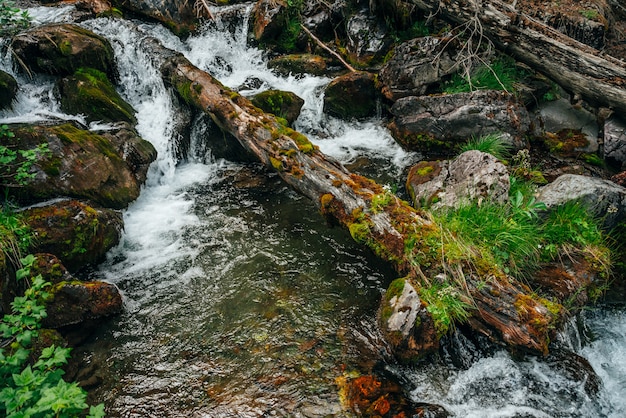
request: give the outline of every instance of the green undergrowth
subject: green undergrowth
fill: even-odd
[[[503,160],[507,158],[511,155],[512,147],[509,143],[504,140],[500,134],[495,133],[486,135],[477,138],[473,137],[461,146],[460,152],[465,152],[471,150],[476,150],[490,154],[498,159]]]
[[[420,287],[419,294],[422,301],[426,303],[426,309],[431,315],[435,325],[435,329],[439,338],[447,334],[449,330],[454,328],[455,324],[465,323],[470,316],[472,307],[467,301],[467,297],[455,286],[448,283],[437,283],[424,287]]]
[[[509,57],[503,56],[495,59],[492,63],[483,65],[474,70],[471,74],[469,78],[464,74],[457,73],[448,81],[443,84],[442,88],[443,92],[451,94],[456,93],[469,92],[479,90],[503,90],[514,93],[516,84],[528,74],[517,66],[514,60]]]

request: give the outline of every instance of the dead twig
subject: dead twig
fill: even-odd
[[[311,38],[314,41],[320,46],[340,61],[349,71],[353,72],[357,71],[348,63],[336,52],[327,46],[309,30],[305,26],[301,24],[301,27]]]

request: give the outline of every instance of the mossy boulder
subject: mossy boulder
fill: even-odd
[[[326,87],[324,98],[324,112],[343,119],[362,118],[376,115],[378,93],[375,84],[375,78],[374,74],[363,72],[352,72],[335,79]]]
[[[284,55],[273,59],[268,63],[268,67],[273,69],[282,75],[297,74],[301,74],[324,75],[327,68],[327,62],[320,56],[309,54],[292,54],[290,55]]]
[[[27,185],[15,190],[14,197],[24,203],[30,203],[60,196],[83,198],[89,199],[105,207],[120,209],[125,207],[139,196],[140,184],[131,167],[122,157],[117,147],[105,137],[67,123],[68,124],[50,126],[12,125],[11,129],[15,134],[11,146],[22,149],[33,149],[42,144],[46,144],[48,152],[40,156],[31,169],[34,177]]]
[[[46,303],[47,317],[42,321],[42,325],[47,328],[60,328],[81,323],[90,320],[100,319],[120,313],[122,309],[122,298],[116,286],[110,283],[97,281],[83,282],[74,280],[61,282],[55,285],[49,290],[50,296]]]
[[[21,33],[14,37],[11,46],[16,55],[22,63],[32,71],[37,72],[63,76],[74,74],[80,67],[91,67],[103,72],[113,81],[117,76],[114,58],[114,52],[108,40],[88,30],[73,24],[50,24],[40,26]]]
[[[98,70],[89,68],[81,68],[72,76],[64,77],[57,82],[57,88],[60,98],[61,109],[65,112],[71,114],[84,114],[88,122],[100,121],[105,122],[115,122],[124,121],[134,125],[137,121],[135,115],[135,111],[132,106],[122,99],[104,73]]]
[[[17,82],[14,77],[9,74],[5,72],[0,70],[0,110],[9,108],[16,96],[18,88]]]
[[[252,103],[264,111],[285,119],[290,126],[299,116],[302,107],[304,104],[304,100],[292,92],[276,90],[268,90],[258,94],[251,98]]]
[[[23,211],[24,221],[30,226],[36,239],[32,245],[31,252],[50,253],[58,257],[70,271],[77,271],[88,265],[94,264],[102,260],[107,252],[118,243],[120,238],[123,222],[120,212],[109,209],[96,208],[75,200],[52,201],[49,205],[32,207]],[[59,279],[65,279],[63,269],[59,268]]]

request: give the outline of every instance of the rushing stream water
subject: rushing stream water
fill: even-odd
[[[225,83],[247,95],[270,88],[293,91],[306,101],[296,125],[327,153],[350,165],[367,161],[367,174],[383,182],[400,183],[402,171],[420,157],[402,152],[377,119],[349,124],[322,115],[322,88],[331,80],[321,77],[280,77],[268,70],[263,52],[247,45],[245,22],[251,6],[235,6],[243,21],[229,33],[228,26],[217,21],[183,42],[158,25],[102,18],[81,23],[110,40],[116,52],[121,80],[119,91],[137,111],[139,134],[154,144],[159,154],[139,199],[124,212],[125,231],[121,242],[96,273],[121,288],[126,308],[78,352],[100,382],[90,393],[94,401],[104,401],[111,417],[168,417],[351,416],[340,408],[335,379],[347,373],[368,371],[374,366],[397,378],[414,401],[441,404],[456,417],[626,417],[626,311],[621,308],[606,308],[585,312],[562,337],[562,352],[577,353],[559,357],[515,359],[503,350],[479,351],[459,335],[452,350],[433,363],[409,367],[392,362],[373,322],[381,293],[394,275],[351,240],[348,232],[327,226],[312,204],[283,185],[279,179],[254,165],[215,159],[202,134],[203,121],[197,120],[188,158],[178,164],[174,157],[176,106],[149,58],[139,46],[145,36],[155,37]],[[13,111],[0,113],[0,122],[32,121],[50,118],[79,119],[60,112],[52,92],[53,80],[44,76],[31,80],[17,74],[22,89]],[[39,8],[31,12],[41,21],[64,20],[70,9]],[[600,381],[589,382],[588,375],[578,373],[577,355],[589,361]],[[1,67],[14,74],[8,54]]]

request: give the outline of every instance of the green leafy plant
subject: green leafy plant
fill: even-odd
[[[11,36],[20,31],[29,27],[31,19],[27,11],[24,11],[14,6],[14,2],[10,0],[0,0],[0,36]]]
[[[37,361],[33,364],[28,364],[33,339],[37,336],[37,331],[41,326],[41,320],[47,316],[43,301],[50,296],[46,289],[52,285],[39,275],[31,278],[31,268],[35,260],[34,256],[30,255],[20,260],[23,267],[16,272],[17,280],[29,280],[30,284],[23,296],[15,297],[11,305],[13,313],[5,315],[0,323],[0,336],[4,340],[0,346],[0,389],[0,410],[7,418],[46,417],[75,417],[83,414],[89,408],[88,418],[104,417],[104,405],[89,407],[86,402],[86,392],[75,383],[68,383],[62,379],[64,372],[61,367],[66,364],[71,349],[53,345],[42,350]]]
[[[14,149],[9,146],[4,145],[0,145],[0,185],[7,187],[16,187],[23,186],[33,179],[35,174],[31,172],[31,168],[40,156],[45,155],[49,153],[48,144],[43,142],[33,149]],[[0,138],[14,138],[15,134],[11,131],[7,125],[0,125]]]
[[[422,287],[419,291],[420,298],[427,304],[426,308],[433,318],[438,336],[441,337],[444,335],[457,324],[466,322],[470,315],[472,309],[472,305],[465,301],[466,298],[456,287],[446,283],[441,284],[434,284],[428,287]]]
[[[476,150],[491,154],[498,159],[504,159],[511,155],[512,146],[502,138],[501,134],[494,133],[492,134],[485,135],[478,138],[473,137],[461,146],[460,152],[465,152],[471,150]]]

